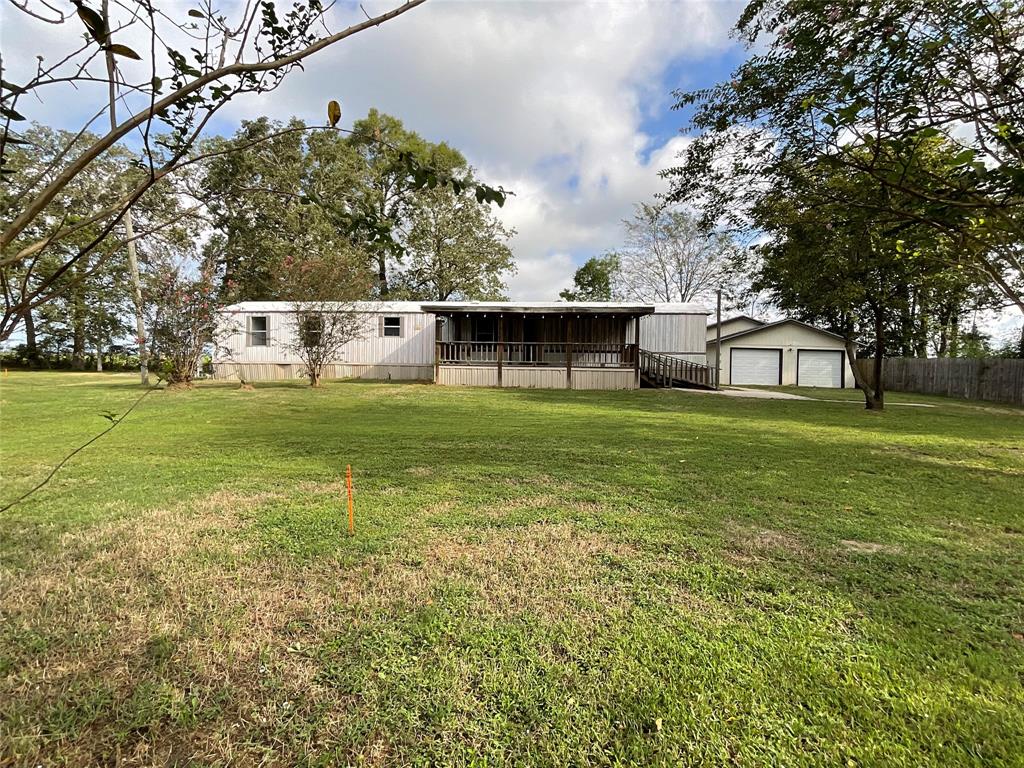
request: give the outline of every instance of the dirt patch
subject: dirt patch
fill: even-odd
[[[428,477],[432,475],[433,471],[431,468],[422,466],[414,466],[406,469],[406,473],[419,477]]]
[[[881,543],[855,540],[840,540],[840,544],[846,551],[858,553],[869,554],[881,553],[884,554],[898,554],[902,551],[900,547]]]

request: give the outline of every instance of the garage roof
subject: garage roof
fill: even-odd
[[[738,320],[747,320],[757,324],[760,326],[764,326],[766,322],[745,314],[740,314],[725,318],[721,321],[723,326],[731,322]],[[706,327],[709,329],[713,329],[717,323],[715,320],[711,320]]]
[[[762,332],[766,330],[786,324],[795,324],[819,333],[846,342],[842,336],[795,319],[783,319],[753,328],[729,334],[721,337],[722,342],[729,341],[738,338]],[[716,339],[712,339],[707,342],[711,344],[716,343]]]

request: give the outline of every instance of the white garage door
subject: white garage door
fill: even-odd
[[[838,388],[842,387],[842,375],[843,355],[842,351],[798,350],[798,385],[803,386]]]
[[[734,348],[731,352],[731,384],[738,385],[778,385],[780,381],[780,373],[781,355],[779,349],[738,349]]]

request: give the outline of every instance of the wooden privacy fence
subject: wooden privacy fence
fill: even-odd
[[[892,391],[942,395],[967,399],[1010,403],[1024,406],[1024,359],[906,358],[886,358],[883,365],[883,381],[885,389]],[[873,359],[861,359],[856,361],[861,373],[873,383]]]

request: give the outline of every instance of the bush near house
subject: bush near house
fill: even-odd
[[[203,385],[189,392],[155,392],[112,432],[80,454],[40,493],[0,516],[0,764],[149,765],[517,764],[1010,766],[1024,754],[1024,520],[1024,411],[895,393],[885,413],[867,413],[855,402],[762,401],[675,392],[507,391],[335,382],[314,390],[295,381],[242,392],[231,386]],[[133,377],[12,372],[1,380],[3,501],[31,486],[64,454],[106,425],[102,411],[120,412],[139,394]],[[356,537],[346,535],[342,477],[351,462],[356,482]]]

